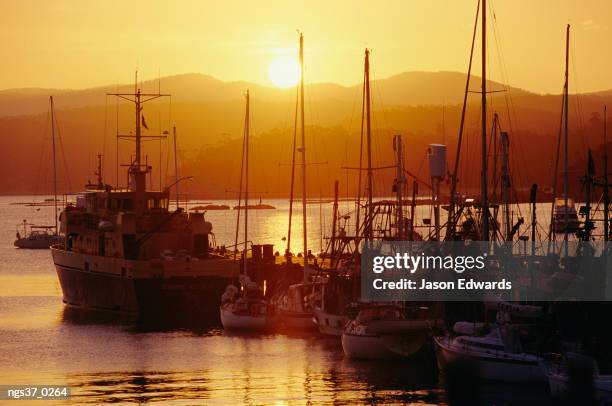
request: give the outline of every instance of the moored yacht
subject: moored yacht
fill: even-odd
[[[467,358],[477,363],[482,379],[492,381],[530,383],[542,383],[546,378],[540,364],[543,358],[535,353],[526,349],[525,345],[532,343],[528,339],[533,338],[529,327],[542,316],[542,308],[538,306],[520,305],[500,301],[497,305],[497,324],[489,325],[479,323],[457,322],[453,329],[456,335],[450,335],[434,337],[438,365],[441,370],[445,369],[448,364],[462,358]]]
[[[222,302],[220,308],[220,316],[223,327],[229,330],[260,331],[275,325],[277,321],[277,316],[273,306],[264,299],[260,287],[255,283],[249,281],[243,284],[244,288],[243,294],[235,285],[229,285],[222,297]]]
[[[391,304],[372,304],[361,309],[356,318],[347,324],[342,335],[342,345],[345,355],[350,358],[379,360],[388,359],[399,359],[412,356],[421,350],[434,329],[443,325],[442,320],[433,317],[429,308],[422,306],[402,306]]]

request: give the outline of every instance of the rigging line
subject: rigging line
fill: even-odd
[[[494,38],[498,54],[500,67],[505,89],[504,96],[508,118],[508,123],[510,131],[514,135],[519,128],[518,123],[518,118],[512,95],[507,67],[505,60],[505,56],[503,52],[502,40],[498,28],[498,24],[495,15],[493,4],[490,2],[493,23],[492,24]],[[519,155],[523,162],[523,165],[519,165],[519,172],[525,171],[528,178],[529,176],[529,166],[526,161],[526,156],[521,138],[516,136],[515,141],[518,145]],[[515,129],[514,123],[516,123],[516,132]]]
[[[286,252],[288,256],[291,251],[291,240],[292,220],[293,214],[294,192],[295,173],[296,159],[297,137],[298,125],[298,115],[299,93],[299,83],[296,87],[295,112],[294,115],[294,130],[293,134],[292,155],[291,174],[290,187],[289,210],[288,230]]]
[[[469,88],[471,73],[473,56],[480,9],[480,0],[478,0],[472,38],[466,83],[464,94],[462,110],[461,114],[455,159],[451,181],[452,183],[450,196],[449,219],[454,215],[455,201],[455,196],[457,187],[459,166],[460,162],[461,150],[467,106],[467,101],[469,92]],[[447,235],[451,230],[452,222],[448,220]]]
[[[64,166],[65,176],[66,176],[68,189],[70,191],[72,191],[72,187],[71,183],[70,174],[67,163],[66,155],[63,142],[63,138],[61,134],[59,124],[56,116],[53,111],[51,116],[51,120],[54,120],[58,140],[60,145],[60,149]]]
[[[362,90],[362,102],[361,125],[360,139],[359,160],[359,165],[358,182],[356,204],[356,220],[355,227],[356,225],[355,235],[358,236],[359,234],[360,222],[361,192],[362,177],[363,161],[363,154],[364,132],[365,114],[366,92],[366,74],[364,69],[363,83]],[[348,180],[348,170],[347,172],[347,182]]]
[[[574,84],[575,93],[574,95],[576,102],[573,107],[574,107],[575,113],[578,119],[578,131],[583,148],[581,152],[583,160],[588,160],[586,151],[590,146],[587,135],[585,137],[585,130],[584,125],[582,104],[580,95],[579,91],[577,75],[576,63],[576,59],[574,56],[574,47],[570,48],[571,58],[570,62],[572,69],[572,80]]]
[[[105,106],[104,123],[103,136],[102,155],[102,159],[103,161],[102,166],[105,170],[106,156],[106,148],[107,138],[108,116],[108,95],[106,95],[105,98]]]
[[[238,203],[237,216],[236,225],[234,247],[234,253],[233,258],[235,262],[237,258],[238,248],[238,242],[240,226],[240,218],[242,197],[243,181],[243,177],[245,170],[245,152],[247,147],[246,142],[247,141],[246,136],[248,129],[248,121],[246,118],[245,120],[242,146],[242,150],[239,182]],[[246,247],[245,249],[245,262],[246,260]],[[245,248],[246,246],[246,236],[245,234]]]
[[[116,188],[119,188],[119,168],[120,164],[119,153],[119,98],[116,98],[116,132],[115,136],[116,142],[116,169],[115,167],[116,173]],[[116,93],[119,93],[119,87],[117,83],[116,89]]]
[[[43,179],[43,184],[46,184],[46,177],[42,176],[43,165],[46,164],[45,157],[47,156],[46,151],[46,145],[49,125],[49,117],[50,113],[48,110],[45,115],[45,120],[43,130],[41,131],[42,135],[42,142],[40,143],[42,147],[40,153],[40,158],[38,161],[37,179],[39,180]],[[40,182],[37,182],[34,189],[34,194],[38,196],[39,192]],[[48,172],[45,169],[45,176]],[[47,188],[43,187],[43,191]]]
[[[561,111],[559,128],[554,165],[553,174],[553,186],[552,193],[551,212],[549,228],[548,237],[550,240],[553,236],[553,231],[554,209],[555,200],[557,196],[558,180],[558,175],[560,156],[560,149],[562,137],[563,127],[563,117],[565,113],[565,93],[564,91],[561,103]]]

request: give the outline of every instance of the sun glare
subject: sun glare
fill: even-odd
[[[274,85],[278,87],[285,88],[294,86],[298,83],[300,76],[300,67],[298,62],[295,58],[287,57],[279,57],[271,62],[268,68],[268,74],[269,78]]]

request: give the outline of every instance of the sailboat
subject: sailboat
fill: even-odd
[[[246,106],[243,151],[243,159],[241,171],[240,191],[242,191],[242,176],[245,176],[245,189],[244,210],[245,214],[244,225],[244,246],[242,259],[243,265],[243,272],[240,276],[241,290],[232,284],[228,286],[221,299],[220,312],[220,318],[224,329],[245,330],[262,330],[272,325],[276,318],[274,309],[263,297],[263,293],[259,285],[248,278],[248,222],[249,200],[249,143],[250,121],[250,96],[247,89],[246,98]],[[238,230],[241,216],[237,216],[236,247],[238,244]],[[241,198],[239,193],[239,208]]]
[[[57,180],[55,144],[55,121],[53,96],[50,96],[51,133],[52,137],[53,174],[54,197],[53,199],[54,219],[55,223],[53,226],[49,225],[40,225],[28,224],[26,219],[17,228],[23,227],[23,236],[18,229],[14,243],[15,247],[27,249],[48,249],[53,245],[61,243],[64,238],[58,234],[58,219]]]
[[[301,329],[314,329],[313,316],[313,306],[319,300],[321,287],[324,281],[318,279],[313,282],[309,265],[309,259],[307,225],[307,199],[306,176],[307,172],[304,111],[304,72],[303,49],[303,35],[300,34],[299,56],[300,70],[299,94],[301,147],[302,191],[303,267],[303,281],[289,286],[284,290],[280,291],[273,299],[280,317],[281,322],[288,328]],[[289,224],[286,255],[288,267],[291,262],[291,225],[293,210],[293,195],[295,175],[295,159],[297,135],[297,119],[296,124],[293,149],[290,204],[289,213]]]
[[[477,323],[458,322],[454,327],[455,336],[450,335],[434,337],[438,365],[440,369],[444,370],[448,364],[463,358],[468,358],[477,365],[483,379],[490,381],[530,383],[537,383],[544,382],[546,378],[541,365],[542,357],[527,350],[522,341],[529,342],[525,337],[531,337],[528,333],[531,327],[537,326],[543,315],[542,308],[538,306],[514,304],[503,302],[499,302],[496,319],[501,322],[491,325],[486,332],[486,327]],[[474,326],[470,332],[470,325]]]
[[[580,223],[573,199],[569,198],[569,138],[568,134],[569,130],[568,124],[569,112],[569,52],[570,26],[568,25],[566,29],[566,50],[565,73],[562,114],[563,122],[564,146],[563,154],[564,164],[563,176],[564,186],[563,194],[561,198],[557,198],[556,194],[557,178],[557,171],[559,159],[558,153],[556,160],[553,191],[553,204],[552,217],[550,225],[551,229],[550,231],[551,239],[554,239],[554,235],[558,233],[563,235],[566,241],[569,234],[575,233],[580,227]],[[558,143],[561,142],[560,132]]]

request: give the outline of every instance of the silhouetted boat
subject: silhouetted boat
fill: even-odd
[[[52,255],[62,290],[64,303],[76,307],[135,315],[147,320],[183,319],[188,320],[219,320],[219,299],[226,286],[238,276],[237,264],[228,256],[214,250],[212,224],[206,221],[202,213],[186,213],[179,207],[173,212],[169,211],[170,189],[152,191],[145,188],[152,169],[142,158],[141,112],[143,103],[167,95],[157,94],[143,94],[139,89],[133,93],[119,93],[114,95],[134,103],[137,118],[134,136],[136,153],[128,168],[128,189],[113,188],[107,184],[104,190],[87,190],[78,197],[75,205],[68,205],[61,214],[61,230],[65,235],[65,242],[52,246]]]
[[[406,307],[392,304],[372,304],[363,308],[354,320],[350,321],[346,326],[342,335],[342,347],[346,356],[351,358],[379,360],[405,358],[413,355],[420,351],[430,336],[432,329],[443,325],[443,321],[431,317],[429,308],[421,306],[410,306]]]
[[[28,224],[26,220],[19,226],[23,226],[23,236],[18,230],[16,233],[16,239],[13,246],[24,249],[48,249],[53,245],[61,242],[63,239],[58,232],[58,210],[57,187],[57,181],[55,149],[55,119],[53,101],[53,97],[50,97],[51,133],[52,140],[53,174],[53,185],[54,197],[45,199],[40,205],[46,206],[51,204],[54,208],[53,216],[55,224],[53,226],[49,225],[38,225]],[[25,205],[34,206],[38,204],[31,203]]]

